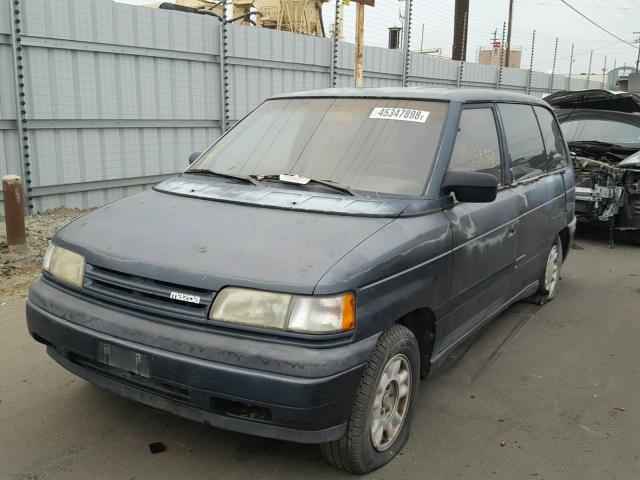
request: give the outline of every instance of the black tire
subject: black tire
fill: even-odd
[[[404,446],[408,440],[411,421],[415,408],[420,377],[420,356],[417,341],[409,329],[396,323],[381,335],[362,376],[360,384],[356,393],[350,417],[343,437],[336,441],[321,445],[322,454],[328,462],[337,467],[353,473],[362,474],[378,469],[391,461]],[[385,451],[379,451],[374,448],[371,433],[372,410],[375,393],[383,372],[392,359],[399,355],[409,360],[411,385],[406,414],[395,439]]]
[[[547,256],[544,264],[542,268],[542,272],[539,279],[539,283],[538,292],[528,299],[530,302],[538,304],[544,304],[553,300],[557,295],[559,288],[561,269],[564,256],[562,243],[560,238],[558,235],[547,251]],[[557,277],[555,282],[550,285],[547,278],[550,257],[554,254],[554,249],[556,258],[554,263],[557,270]]]
[[[633,244],[640,246],[640,230],[635,230],[630,232],[630,239]]]

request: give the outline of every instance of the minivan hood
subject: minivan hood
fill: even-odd
[[[555,108],[562,109],[579,109],[602,110],[615,111],[629,113],[635,113],[640,112],[640,96],[636,94],[627,92],[616,92],[600,89],[587,89],[589,90],[567,91],[559,91],[544,97],[545,101]]]
[[[387,224],[393,221],[394,217],[360,217],[287,210],[221,202],[209,199],[192,198],[155,191],[146,191],[108,205],[77,219],[57,233],[54,242],[83,254],[88,264],[174,284],[216,290],[228,285],[305,294],[312,294],[318,282],[329,269],[353,248]]]

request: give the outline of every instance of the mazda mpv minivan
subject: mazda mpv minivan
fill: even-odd
[[[555,298],[563,261],[569,251],[574,231],[574,178],[570,155],[551,108],[541,100],[520,94],[493,91],[396,88],[392,89],[336,89],[284,95],[268,99],[213,144],[181,174],[146,191],[102,207],[72,222],[57,233],[44,259],[42,278],[31,286],[27,307],[28,330],[58,363],[80,377],[130,399],[223,429],[296,442],[320,444],[327,461],[350,472],[366,473],[389,462],[407,442],[421,379],[433,373],[454,348],[512,303],[532,296],[539,303]]]

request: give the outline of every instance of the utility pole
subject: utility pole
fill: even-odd
[[[420,53],[424,52],[423,51],[423,47],[424,33],[425,24],[423,23],[422,22],[421,40],[420,49]]]
[[[507,37],[506,44],[506,50],[505,61],[506,67],[509,67],[510,57],[511,38],[512,32],[512,28],[513,6],[513,0],[509,0],[508,23]]]
[[[365,5],[374,6],[375,0],[353,0],[356,4],[356,17],[355,58],[354,83],[356,88],[362,88],[363,86],[364,49],[364,23]]]
[[[364,47],[364,23],[365,5],[362,3],[356,3],[356,17],[355,60],[354,82],[356,88],[363,88]]]
[[[452,51],[452,59],[466,61],[466,52],[467,48],[465,30],[465,19],[468,18],[469,4],[469,0],[456,0],[455,3],[454,31]]]
[[[607,60],[607,56],[605,55],[604,59],[604,63],[602,71],[602,88],[605,88],[605,79]]]

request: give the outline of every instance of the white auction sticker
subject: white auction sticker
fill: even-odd
[[[369,117],[371,119],[382,119],[397,120],[421,123],[425,123],[429,114],[428,111],[410,109],[386,107],[375,107],[372,111]]]

